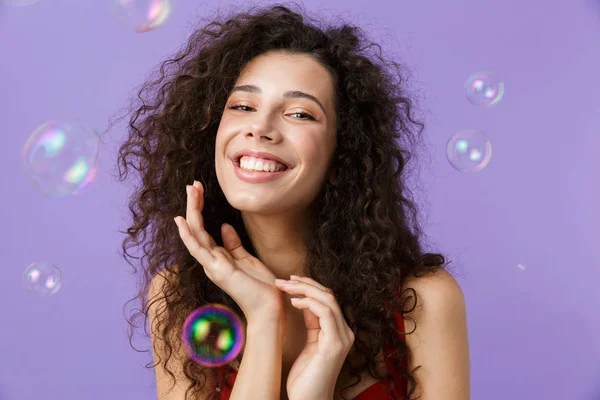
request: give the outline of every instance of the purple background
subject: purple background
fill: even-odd
[[[467,300],[471,362],[472,398],[490,400],[523,399],[600,400],[600,313],[598,236],[600,193],[598,186],[600,128],[600,7],[591,0],[559,1],[392,1],[354,2],[305,1],[306,8],[327,18],[338,14],[364,27],[389,55],[401,58],[413,70],[413,89],[422,95],[421,108],[426,114],[430,155],[422,158],[422,211],[432,250],[442,251],[452,261]],[[167,22],[154,31],[137,35],[116,21],[109,10],[109,1],[43,0],[27,7],[4,7],[0,14],[0,110],[3,145],[0,149],[0,175],[4,194],[0,208],[2,268],[0,298],[0,400],[76,399],[97,400],[115,399],[142,400],[155,398],[154,371],[143,368],[152,355],[131,350],[121,307],[133,296],[135,284],[131,270],[118,253],[129,216],[126,207],[127,186],[111,178],[116,146],[123,138],[122,123],[109,133],[96,181],[79,197],[52,200],[41,195],[26,179],[19,164],[22,147],[34,129],[49,119],[79,120],[102,131],[154,67],[182,45],[200,16],[228,3],[220,2],[177,1]],[[445,144],[452,133],[464,128],[480,128],[492,139],[493,155],[489,166],[479,173],[460,173],[451,167],[445,158]],[[470,74],[483,69],[495,70],[505,81],[504,99],[494,108],[476,108],[466,101],[462,85]],[[28,264],[48,260],[62,269],[64,281],[60,292],[45,299],[23,290],[20,277]],[[139,338],[135,346],[146,349],[150,342]]]

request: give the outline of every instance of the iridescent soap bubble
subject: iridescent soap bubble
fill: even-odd
[[[196,363],[209,367],[218,367],[230,363],[240,352],[244,344],[244,333],[241,320],[233,311],[224,305],[216,304],[209,304],[193,311],[187,318],[183,327],[183,342],[187,352]]]
[[[172,8],[172,0],[111,0],[113,5],[113,11],[117,17],[123,24],[139,33],[147,32],[156,28],[162,24],[166,20],[170,13]]]
[[[468,129],[456,133],[448,140],[446,148],[446,155],[448,160],[453,167],[459,171],[464,172],[476,172],[480,171],[487,166],[491,159],[492,151],[491,143],[484,133],[476,129]]]
[[[62,275],[60,270],[54,265],[48,262],[37,262],[28,266],[25,270],[22,276],[22,284],[25,289],[40,296],[49,296],[55,294],[60,288],[62,284]]]
[[[49,197],[61,197],[80,194],[95,178],[100,150],[100,142],[98,134],[76,123],[60,121],[49,121],[40,126],[31,134],[24,147],[22,154],[22,163],[26,174],[31,181],[41,192]]]
[[[500,102],[504,93],[504,83],[493,71],[483,71],[475,73],[468,78],[464,85],[468,101],[476,106],[489,107],[494,106]]]

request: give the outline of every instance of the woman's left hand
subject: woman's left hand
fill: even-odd
[[[296,308],[303,310],[304,319],[307,330],[307,344],[291,367],[286,384],[287,393],[290,400],[330,400],[334,398],[334,393],[337,380],[345,360],[354,343],[354,334],[347,324],[337,301],[332,291],[312,279],[305,277],[296,277],[292,275],[290,280],[293,284],[285,286],[277,282],[276,286],[288,294],[301,296],[292,303]]]

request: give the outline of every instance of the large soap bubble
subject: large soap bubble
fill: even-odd
[[[241,320],[230,308],[220,304],[209,304],[193,311],[186,319],[183,329],[183,341],[186,351],[195,362],[208,367],[217,367],[230,363],[242,350],[244,343],[244,333]]]
[[[77,123],[60,121],[49,121],[40,126],[31,134],[24,147],[22,154],[22,162],[26,175],[41,192],[49,197],[61,197],[79,194],[92,182],[96,175],[100,149],[100,138],[96,132],[92,131]]]

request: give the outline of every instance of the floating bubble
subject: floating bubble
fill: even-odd
[[[40,296],[49,296],[55,294],[60,288],[62,284],[62,275],[60,270],[54,265],[48,262],[37,262],[28,266],[25,270],[22,276],[22,283],[24,288]]]
[[[60,197],[79,194],[92,182],[97,173],[97,165],[100,149],[100,141],[97,133],[89,130],[78,124],[70,122],[54,121],[49,121],[40,126],[31,134],[24,147],[22,155],[22,163],[26,174],[33,184],[44,194],[50,197]]]
[[[453,167],[459,171],[464,172],[477,172],[486,167],[491,159],[492,151],[491,143],[484,133],[475,129],[464,130],[454,134],[447,143],[446,150],[446,155],[448,160]]]
[[[183,342],[187,352],[196,363],[210,367],[218,367],[230,363],[240,352],[244,344],[244,333],[241,320],[233,311],[224,305],[216,304],[209,304],[193,311],[187,318],[183,327]]]
[[[172,0],[112,0],[114,12],[119,20],[125,25],[133,29],[138,33],[142,33],[147,32],[156,28],[162,24],[166,20],[170,13],[172,8]]]
[[[476,106],[490,107],[494,106],[500,102],[504,93],[504,85],[503,81],[499,79],[495,73],[491,71],[483,71],[474,74],[469,77],[465,83],[466,96],[469,102]]]

